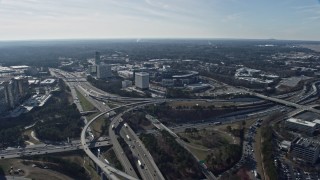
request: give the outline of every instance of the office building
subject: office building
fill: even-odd
[[[122,88],[126,88],[132,86],[132,81],[128,80],[124,80],[123,82],[122,80]]]
[[[316,129],[317,124],[313,122],[306,121],[299,119],[294,118],[290,118],[286,120],[285,123],[286,128],[297,131],[301,132],[312,135]]]
[[[0,87],[3,87],[4,89],[5,98],[7,106],[7,107],[12,108],[13,108],[18,104],[19,100],[19,95],[18,91],[17,82],[16,84],[13,80],[10,80],[6,81],[1,81],[0,83]]]
[[[29,86],[28,79],[27,77],[16,77],[12,78],[2,78],[0,81],[0,112],[1,112],[10,108],[12,108],[16,107],[19,103],[19,101],[27,95]]]
[[[8,105],[6,100],[5,89],[4,87],[0,86],[0,114],[7,110]]]
[[[292,154],[295,160],[302,161],[309,164],[315,164],[319,157],[320,145],[320,143],[316,141],[313,141],[309,139],[303,138],[298,138],[294,140],[292,144]]]
[[[95,64],[98,65],[101,63],[101,57],[100,52],[96,51],[98,52],[95,52]]]
[[[88,74],[96,74],[97,72],[97,66],[95,65],[89,65],[88,68]]]
[[[101,79],[105,78],[109,78],[113,76],[112,75],[111,66],[106,64],[101,64],[97,66],[97,78]]]
[[[19,89],[17,89],[19,94],[19,98],[21,98],[25,96],[26,94],[27,96],[29,86],[28,79],[27,77],[19,76],[21,77],[16,77],[13,79],[17,84],[17,88]]]
[[[135,86],[140,89],[145,90],[143,89],[148,89],[149,87],[149,73],[143,72],[136,72],[135,75]]]

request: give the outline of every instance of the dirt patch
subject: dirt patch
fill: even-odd
[[[12,170],[16,172],[15,173],[11,173],[11,175],[14,174],[14,176],[19,177],[24,177],[33,179],[37,179],[56,180],[71,180],[72,178],[60,173],[49,169],[45,169],[37,167],[33,167],[32,164],[28,165],[23,164],[21,159],[8,159],[6,160],[1,160],[0,162],[0,166],[3,167],[4,172],[6,175],[10,175],[10,171],[12,166]],[[18,172],[19,168],[22,171]]]

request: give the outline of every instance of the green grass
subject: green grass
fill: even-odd
[[[102,153],[103,157],[105,157],[109,162],[111,164],[116,168],[123,171],[123,168],[120,162],[117,158],[113,149],[111,148],[105,152]]]
[[[8,172],[9,169],[10,171],[10,167],[15,163],[13,162],[17,160],[14,159],[2,159],[0,162],[0,167],[2,167],[2,168],[4,172],[4,173]]]
[[[86,116],[87,120],[89,121],[101,113],[99,112],[97,112]]]
[[[92,123],[90,127],[91,127],[95,136],[96,137],[100,137],[102,135],[101,132],[101,128],[104,124],[105,121],[109,121],[103,116],[100,117],[95,121]]]
[[[190,151],[191,151],[193,155],[197,157],[197,158],[201,160],[205,160],[208,154],[210,154],[210,151],[206,151],[198,149],[196,149],[191,146],[187,146]]]
[[[81,94],[77,89],[76,91],[77,95],[81,105],[84,111],[91,111],[97,109]]]

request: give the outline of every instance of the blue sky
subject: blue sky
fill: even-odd
[[[320,0],[0,0],[0,40],[51,39],[118,38],[235,38],[266,39],[270,38],[285,39],[320,40]]]

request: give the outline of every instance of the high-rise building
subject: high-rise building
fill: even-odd
[[[95,54],[95,61],[96,65],[99,65],[101,63],[101,59],[100,52],[96,51]]]
[[[26,77],[16,77],[12,80],[16,83],[19,96],[19,98],[21,98],[25,96],[28,92],[29,85],[28,82],[28,78]]]
[[[5,92],[5,97],[7,106],[11,108],[14,108],[18,103],[19,99],[19,95],[17,85],[18,84],[11,80],[7,81],[4,81],[0,82],[0,87],[3,87]]]
[[[149,73],[143,72],[136,72],[135,75],[135,86],[140,89],[144,90],[149,88]]]
[[[305,162],[306,163],[315,164],[319,156],[320,148],[320,143],[309,139],[303,138],[298,138],[294,140],[292,144],[292,154],[296,160],[300,160]]]
[[[97,78],[101,79],[105,78],[109,78],[113,76],[112,75],[111,66],[106,64],[99,64],[101,65],[97,65]]]
[[[8,105],[6,99],[5,91],[5,87],[0,86],[0,114],[4,112],[6,109],[7,111]]]
[[[96,74],[97,72],[97,66],[95,65],[89,65],[88,68],[88,74]]]
[[[29,86],[27,77],[14,77],[16,78],[8,79],[7,79],[0,81],[0,86],[1,90],[0,95],[0,105],[2,102],[4,96],[5,105],[6,103],[6,108],[3,109],[12,108],[13,108],[18,105],[21,98],[25,97],[28,92],[28,88]]]

